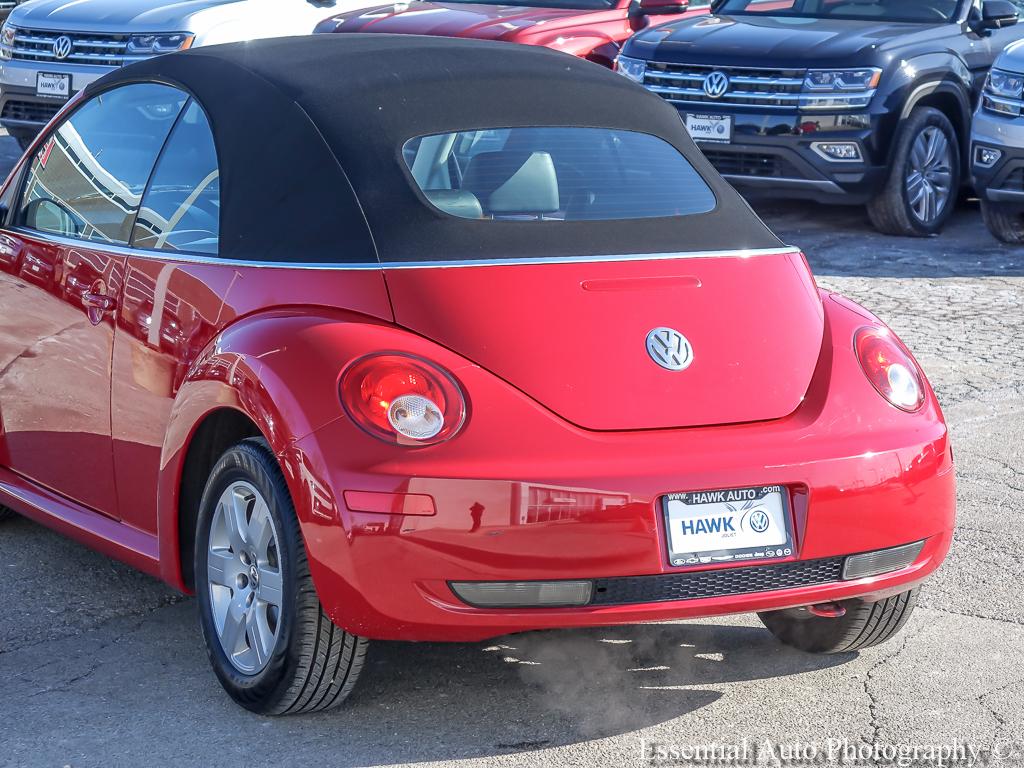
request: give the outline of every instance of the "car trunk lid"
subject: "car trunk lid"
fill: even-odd
[[[453,350],[505,380],[563,418],[584,429],[609,431],[687,427],[778,419],[795,411],[805,394],[820,353],[824,326],[823,308],[811,272],[799,251],[781,249],[773,251],[600,261],[573,260],[387,267],[385,271],[397,323]],[[691,360],[681,348],[682,370],[669,370],[654,359],[670,357],[671,333],[647,343],[651,331],[662,328],[677,331],[689,344]]]

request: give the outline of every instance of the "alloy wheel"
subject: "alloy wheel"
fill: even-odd
[[[952,195],[953,163],[951,144],[944,132],[938,127],[928,126],[915,137],[909,156],[905,185],[909,207],[916,219],[923,224],[929,225],[942,214]]]
[[[220,497],[214,513],[208,541],[208,580],[213,621],[221,647],[232,665],[242,674],[255,675],[265,667],[276,646],[280,630],[283,598],[283,585],[278,534],[266,501],[260,492],[250,483],[237,481],[230,484]]]

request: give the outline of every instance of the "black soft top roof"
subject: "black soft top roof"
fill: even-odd
[[[221,256],[245,260],[344,263],[405,262],[607,255],[776,247],[780,245],[734,190],[716,174],[686,134],[676,110],[662,100],[600,66],[549,50],[504,43],[420,36],[352,34],[284,38],[201,48],[139,62],[108,74],[87,88],[90,93],[122,83],[151,80],[167,81],[192,93],[208,113],[217,147],[221,176]],[[715,210],[701,215],[628,221],[478,221],[452,217],[433,208],[423,198],[405,168],[400,149],[409,138],[450,131],[520,126],[593,126],[656,134],[678,148],[707,180],[719,201]]]

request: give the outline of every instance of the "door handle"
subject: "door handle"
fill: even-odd
[[[105,294],[88,291],[82,294],[83,302],[88,306],[105,313],[112,311],[117,307],[117,300],[113,297]]]

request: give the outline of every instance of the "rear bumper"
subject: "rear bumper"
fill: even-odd
[[[471,641],[524,630],[657,621],[776,609],[857,597],[876,599],[913,587],[939,566],[950,546],[955,516],[955,478],[947,431],[933,394],[920,412],[909,415],[886,404],[868,384],[850,350],[853,332],[871,319],[838,300],[826,299],[831,337],[803,405],[788,418],[755,424],[625,433],[593,433],[574,428],[520,394],[494,391],[495,378],[475,367],[458,371],[463,386],[474,395],[475,409],[464,432],[449,443],[419,451],[386,453],[345,419],[339,419],[295,443],[282,457],[300,518],[318,594],[332,620],[350,632],[376,639]],[[660,499],[671,492],[745,487],[758,484],[782,484],[790,493],[796,552],[761,564],[670,566]],[[471,607],[453,594],[451,581],[594,580],[597,590],[589,605],[574,608],[490,609]],[[779,582],[762,569],[789,563],[816,574],[819,561],[842,561],[846,556],[924,540],[926,545],[911,566],[880,576],[844,582],[833,564],[808,580]],[[431,496],[435,515],[355,512],[344,504],[345,490]],[[702,592],[679,586],[681,574],[699,574],[724,587]]]

